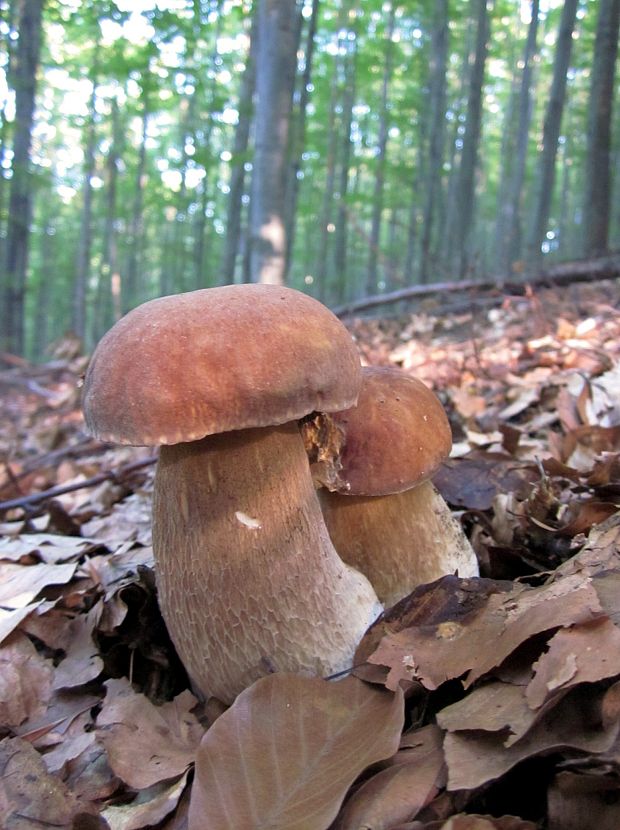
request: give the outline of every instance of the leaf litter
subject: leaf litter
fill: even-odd
[[[79,408],[79,379],[87,363],[73,340],[63,343],[47,365],[7,364],[0,372],[0,413],[7,428],[0,439],[0,500],[11,505],[0,512],[0,823],[9,830],[45,826],[87,830],[295,828],[302,830],[503,830],[615,828],[620,822],[620,326],[618,284],[602,282],[505,298],[485,312],[474,307],[447,314],[427,300],[415,313],[348,321],[366,363],[399,366],[433,386],[448,410],[455,450],[434,481],[467,531],[481,563],[481,579],[464,581],[453,575],[417,589],[377,621],[357,648],[355,676],[336,682],[274,674],[253,685],[228,709],[195,699],[157,608],[149,520],[153,472],[152,449],[103,445],[86,436]]]

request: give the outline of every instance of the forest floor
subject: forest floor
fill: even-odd
[[[48,827],[93,830],[264,828],[319,830],[450,828],[454,830],[605,829],[620,825],[620,283],[603,281],[503,298],[492,306],[446,311],[434,300],[418,304],[414,312],[348,321],[366,364],[398,366],[434,387],[450,416],[455,450],[434,481],[464,526],[480,560],[482,580],[461,580],[450,576],[415,591],[372,628],[360,646],[357,675],[341,682],[307,681],[311,693],[291,675],[271,675],[251,688],[227,711],[194,698],[157,609],[150,532],[150,502],[154,469],[153,449],[103,445],[86,435],[80,409],[80,381],[88,362],[71,336],[57,344],[47,363],[37,366],[0,354],[0,826],[12,830]],[[270,723],[270,748],[261,745],[261,724]],[[284,788],[266,784],[273,775],[287,778]],[[403,732],[401,689],[405,694],[405,727]]]

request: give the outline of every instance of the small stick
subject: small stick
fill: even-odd
[[[119,481],[130,473],[155,463],[158,456],[153,454],[147,458],[127,465],[116,471],[108,471],[79,482],[55,487],[36,493],[6,501],[0,502],[0,512],[16,508],[34,505],[51,498],[81,489],[93,487],[107,480]]]

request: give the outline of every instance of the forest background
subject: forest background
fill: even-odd
[[[122,312],[157,295],[241,281],[287,282],[333,306],[358,298],[421,283],[469,278],[524,278],[558,261],[598,257],[620,247],[620,112],[613,106],[620,0],[322,0],[162,0],[158,3],[97,0],[18,0],[0,3],[0,348],[39,359],[52,342],[71,329],[89,349]]]

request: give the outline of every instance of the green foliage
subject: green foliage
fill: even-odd
[[[98,303],[111,323],[112,303],[107,223],[114,229],[114,268],[123,280],[132,256],[138,265],[138,301],[160,293],[216,284],[225,242],[228,188],[233,165],[252,162],[251,148],[240,158],[232,156],[241,75],[248,56],[249,4],[224,0],[170,0],[133,12],[131,2],[54,0],[45,6],[43,63],[40,72],[32,159],[36,173],[27,303],[29,352],[36,355],[43,346],[36,310],[42,296],[50,310],[44,337],[49,343],[68,327],[84,186],[83,161],[86,125],[93,119],[96,135],[91,264],[87,287],[89,311],[88,347],[101,332]],[[363,292],[380,126],[379,118],[389,4],[375,0],[330,0],[319,5],[304,146],[299,163],[300,190],[289,282],[333,301]],[[442,250],[465,126],[467,83],[475,37],[473,5],[469,0],[450,0],[444,159],[440,171],[429,168],[432,42],[435,2],[421,0],[414,4],[397,2],[392,71],[389,81],[388,136],[379,259],[383,287],[398,286],[417,279],[428,176],[440,179],[431,247],[436,277],[455,276],[441,271]],[[490,5],[491,35],[485,76],[483,126],[475,186],[474,273],[494,273],[494,230],[514,156],[514,126],[529,3],[498,0]],[[549,257],[564,258],[580,255],[580,216],[591,70],[598,3],[583,0],[575,36],[550,227]],[[561,2],[541,2],[539,49],[534,76],[534,101],[522,209],[527,217],[535,189],[536,165],[551,77]],[[0,231],[5,232],[13,117],[10,99],[0,110],[0,152],[4,172],[0,182]],[[0,71],[8,75],[12,7],[0,2]],[[346,273],[339,273],[337,252],[342,214],[346,217]],[[347,103],[352,82],[355,92],[348,151]],[[109,204],[110,162],[116,157],[115,199]],[[324,285],[314,283],[320,257],[326,257]],[[334,180],[333,200],[324,204],[330,164]],[[119,107],[117,135],[113,134],[112,106]],[[88,112],[93,83],[96,91],[96,111]],[[348,192],[340,194],[344,172]],[[145,118],[147,143],[141,151]]]

